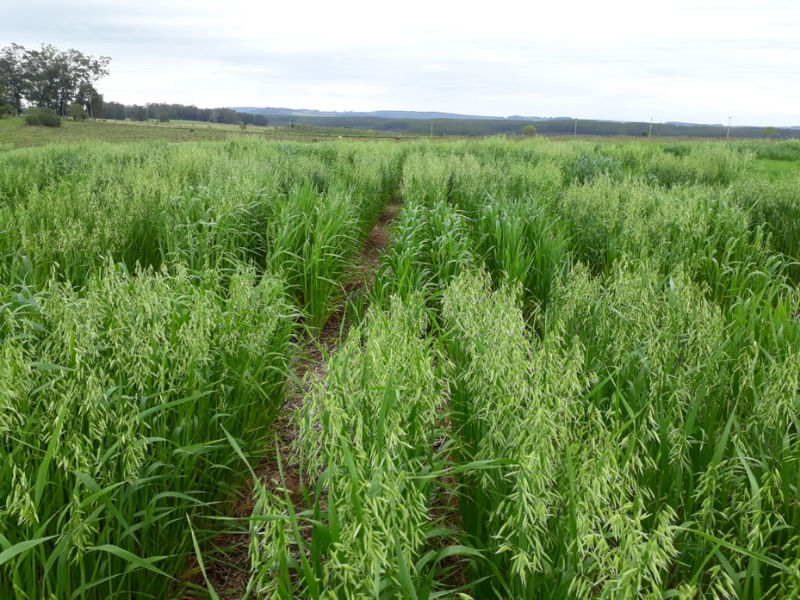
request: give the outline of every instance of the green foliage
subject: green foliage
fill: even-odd
[[[425,597],[434,590],[434,575],[446,576],[436,552],[426,552],[449,535],[444,520],[434,517],[435,471],[444,467],[443,449],[434,445],[440,433],[441,384],[435,358],[425,334],[427,323],[422,297],[414,296],[404,303],[395,298],[387,314],[371,310],[362,328],[354,328],[328,366],[327,380],[315,384],[296,420],[300,433],[297,443],[311,486],[307,491],[312,502],[307,510],[295,511],[289,494],[271,494],[260,488],[254,515],[258,519],[251,532],[255,590],[260,595],[319,597],[377,597],[382,596]],[[294,549],[300,547],[299,561]]]
[[[533,125],[526,125],[523,129],[523,134],[528,137],[532,137],[536,135],[537,131],[536,127]]]
[[[0,521],[6,547],[40,538],[46,540],[3,565],[3,596],[64,597],[79,590],[96,598],[144,593],[162,597],[172,584],[165,573],[180,574],[191,548],[183,515],[213,514],[216,502],[225,498],[227,486],[243,480],[227,446],[218,442],[228,430],[248,452],[267,435],[267,426],[283,398],[283,380],[293,327],[292,314],[279,279],[259,276],[250,268],[226,274],[212,272],[192,274],[179,264],[168,270],[139,272],[134,276],[110,266],[93,276],[82,292],[52,280],[40,293],[5,297],[0,334],[3,412],[0,487],[10,500]]]
[[[523,315],[517,305],[515,289],[503,286],[496,292],[490,292],[489,277],[465,273],[456,279],[444,295],[442,311],[445,325],[448,354],[455,366],[450,392],[452,421],[457,441],[458,461],[464,463],[502,461],[496,469],[465,474],[460,486],[459,505],[462,522],[467,534],[475,537],[493,565],[484,565],[477,575],[491,579],[493,573],[502,573],[508,597],[523,597],[527,581],[545,568],[548,524],[548,515],[557,509],[558,496],[554,494],[560,452],[556,419],[572,396],[580,393],[579,361],[562,361],[546,352],[533,354]],[[486,581],[479,595],[502,592],[498,582]],[[548,378],[550,372],[559,372],[558,380]]]
[[[61,127],[61,120],[55,110],[48,108],[33,108],[26,111],[25,118],[26,125],[36,126],[55,127]]]
[[[565,177],[568,181],[583,184],[590,182],[597,177],[604,175],[616,180],[620,178],[622,174],[622,166],[618,160],[611,156],[595,152],[591,154],[585,153],[578,156],[569,164],[565,168]]]
[[[795,161],[800,160],[800,141],[794,140],[788,141],[781,141],[777,143],[751,142],[741,143],[737,144],[737,148],[750,150],[755,153],[758,158],[779,161]]]
[[[782,253],[794,261],[800,260],[800,199],[797,195],[800,191],[800,174],[786,176],[776,181],[771,181],[763,177],[751,177],[743,180],[733,189],[737,202],[749,213],[751,229],[763,226],[770,235],[770,242],[773,249]],[[800,268],[794,263],[792,270],[796,281],[800,281]]]
[[[442,119],[433,119],[436,136],[460,136],[465,137],[510,135],[518,136],[527,124],[536,127],[538,136],[574,136],[575,120],[571,118],[559,118],[531,121],[513,118],[499,119]],[[343,116],[323,117],[288,115],[270,115],[271,124],[278,127],[287,127],[290,119],[298,126],[312,126],[322,128],[342,128],[356,130],[372,129],[376,131],[394,132],[425,137],[430,134],[430,119]],[[578,136],[625,136],[639,138],[642,130],[650,126],[649,122],[631,122],[619,123],[607,121],[581,120],[578,127]],[[711,138],[726,138],[727,127],[710,125],[685,126],[669,124],[653,124],[653,135],[659,137],[693,138],[699,140]],[[731,134],[733,138],[754,140],[764,139],[764,127],[733,127]],[[780,138],[789,139],[800,137],[797,130],[789,128],[779,128]]]
[[[349,256],[359,247],[395,183],[398,155],[393,145],[377,156],[372,150],[256,142],[238,137],[219,144],[53,147],[2,154],[0,186],[0,402],[4,402],[1,421],[0,496],[10,499],[0,518],[3,537],[0,595],[5,596],[165,597],[178,586],[195,543],[204,546],[224,505],[243,478],[234,444],[247,455],[263,447],[275,412],[284,399],[283,384],[298,323],[321,328],[336,302]],[[199,539],[185,527],[187,514]]]
[[[119,103],[113,102],[109,102],[105,104],[104,111],[104,118],[113,120],[117,120],[124,121],[126,117],[125,110],[125,106]]]
[[[67,112],[67,116],[75,120],[86,120],[89,116],[83,106],[77,103],[73,103],[68,107]]]
[[[792,598],[800,596],[798,387],[800,383],[797,198],[792,142],[681,143],[487,140],[305,144],[267,141],[231,128],[233,135],[214,143],[83,144],[0,151],[0,597],[175,597],[185,593],[196,564],[208,583],[220,553],[214,533],[250,529],[251,594],[273,597],[732,598]],[[232,499],[251,465],[272,449],[273,424],[301,335],[332,337],[330,317],[340,310],[355,322],[337,350],[306,377],[304,400],[288,424],[298,433],[275,482],[254,480],[254,512],[246,524],[229,519]],[[401,206],[382,256],[353,264],[389,198]],[[56,132],[7,119],[0,128],[47,135],[89,130],[96,124],[68,122]],[[99,124],[110,130],[180,131],[175,125]]]
[[[687,183],[701,183],[713,185],[727,185],[733,183],[745,169],[749,167],[755,157],[753,153],[732,145],[706,143],[672,147],[663,154],[653,154],[644,170],[663,185],[671,186]]]
[[[130,118],[134,121],[145,122],[149,120],[149,112],[147,106],[133,106],[132,109]]]
[[[29,50],[20,45],[13,43],[9,46],[0,48],[0,82],[18,113],[23,105],[23,100],[32,105],[53,108],[59,116],[66,116],[68,107],[74,102],[89,107],[91,114],[99,111],[102,104],[102,98],[94,88],[95,82],[108,74],[109,57],[94,58],[74,49],[63,51],[49,44],[42,44],[40,48]]]
[[[595,270],[606,270],[622,256],[657,258],[668,269],[692,257],[709,243],[712,247],[723,246],[728,239],[747,235],[747,215],[737,207],[730,204],[725,196],[706,186],[694,186],[668,190],[647,185],[640,180],[625,180],[617,183],[605,175],[590,184],[568,188],[557,210],[576,256]]]
[[[308,325],[315,329],[322,328],[333,310],[340,283],[345,274],[349,259],[358,246],[358,222],[354,204],[347,194],[335,189],[324,195],[319,194],[308,184],[291,192],[284,201],[276,207],[276,218],[269,236],[271,248],[270,265],[273,269],[284,274],[308,316]]]

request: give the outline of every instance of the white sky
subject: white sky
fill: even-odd
[[[123,3],[97,0],[9,0],[0,10],[0,45],[16,42],[32,48],[43,42],[112,58],[111,75],[97,86],[108,100],[135,103],[166,101],[207,106],[264,106],[337,110],[429,110],[486,115],[570,116],[584,118],[725,123],[730,115],[735,125],[800,125],[800,0],[675,0],[657,3],[645,0],[530,2],[499,0],[484,3],[426,0],[386,3],[362,0],[277,2],[273,0],[131,0]]]

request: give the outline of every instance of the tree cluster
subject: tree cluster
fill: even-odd
[[[52,108],[30,108],[25,115],[25,122],[29,125],[34,126],[57,127],[61,127],[61,119]]]
[[[108,74],[109,57],[92,57],[74,49],[64,51],[45,43],[38,49],[29,50],[18,44],[13,43],[0,49],[0,90],[5,97],[0,105],[9,104],[16,114],[20,114],[25,106],[29,106],[53,109],[61,117],[67,116],[71,105],[77,104],[83,108],[89,116],[96,116],[102,111],[102,96],[95,90],[97,81]],[[77,113],[77,109],[72,109],[72,113]]]
[[[119,120],[146,121],[152,119],[156,119],[162,122],[168,122],[172,120],[182,120],[217,123],[265,126],[269,125],[269,119],[264,115],[256,115],[238,112],[228,108],[199,108],[194,105],[155,103],[144,105],[126,105],[115,102],[109,102],[105,105],[103,116],[108,119]]]
[[[536,128],[536,135],[572,136],[575,130],[575,121],[570,119],[553,119],[531,122],[508,119],[434,119],[434,136],[465,136],[520,135],[521,129],[530,124]],[[277,127],[289,127],[290,120],[295,125],[312,125],[318,127],[333,128],[372,129],[381,132],[397,132],[406,134],[427,136],[430,132],[430,120],[401,118],[361,117],[357,116],[333,117],[306,116],[272,114],[270,118],[270,124]],[[643,130],[649,131],[650,122],[623,122],[579,120],[577,130],[578,136],[639,136]],[[676,136],[683,137],[724,138],[726,134],[726,127],[719,125],[684,126],[672,124],[654,123],[652,133],[656,137]],[[755,139],[764,137],[767,133],[763,127],[736,127],[731,132],[731,137]],[[800,129],[776,128],[773,137],[779,139],[800,139]]]

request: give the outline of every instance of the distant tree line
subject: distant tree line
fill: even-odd
[[[115,102],[107,102],[104,108],[103,118],[117,120],[149,121],[153,119],[163,122],[168,122],[172,120],[182,120],[229,124],[239,124],[265,126],[269,125],[269,119],[264,115],[256,115],[238,112],[228,108],[199,108],[194,105],[155,103],[143,105],[126,105]]]
[[[40,48],[30,50],[19,44],[14,43],[0,48],[0,108],[0,112],[19,114],[27,106],[53,109],[62,118],[70,113],[78,114],[77,109],[69,110],[75,104],[91,116],[101,113],[103,100],[96,88],[97,81],[108,74],[109,57],[103,56],[96,58],[74,49],[63,51],[49,44],[42,44]]]
[[[525,127],[534,126],[536,135],[572,136],[576,130],[575,119],[553,119],[540,121],[472,119],[437,119],[431,120],[370,117],[326,117],[291,115],[271,115],[271,122],[273,126],[304,125],[358,129],[370,129],[380,132],[395,132],[425,136],[430,134],[433,123],[433,136],[461,136],[524,135]],[[642,131],[649,127],[650,123],[634,122],[622,123],[610,121],[588,120],[579,120],[577,124],[577,136],[640,136]],[[721,125],[684,126],[669,124],[653,124],[652,133],[653,137],[681,137],[722,138],[727,136],[727,128]],[[800,129],[782,128],[771,128],[768,134],[763,127],[736,127],[731,129],[731,137],[757,139],[765,137],[776,139],[800,138]]]

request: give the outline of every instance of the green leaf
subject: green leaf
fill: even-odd
[[[212,600],[219,600],[219,598],[207,575],[202,554],[199,547],[194,530],[193,529],[189,515],[187,513],[186,517],[189,525],[192,540],[199,566]]]
[[[53,458],[59,439],[64,420],[64,415],[67,408],[68,404],[64,402],[56,418],[46,452],[40,465],[37,474],[34,497],[34,506],[38,509],[48,477],[49,466]]]
[[[47,541],[56,537],[56,535],[20,542],[3,551],[0,555],[0,566],[17,556]]]
[[[116,556],[130,563],[129,571],[138,568],[142,568],[157,574],[174,580],[174,578],[152,564],[153,563],[170,557],[166,556],[161,556],[144,559],[134,554],[115,545],[109,544],[93,547],[87,550],[87,552],[103,551]]]

